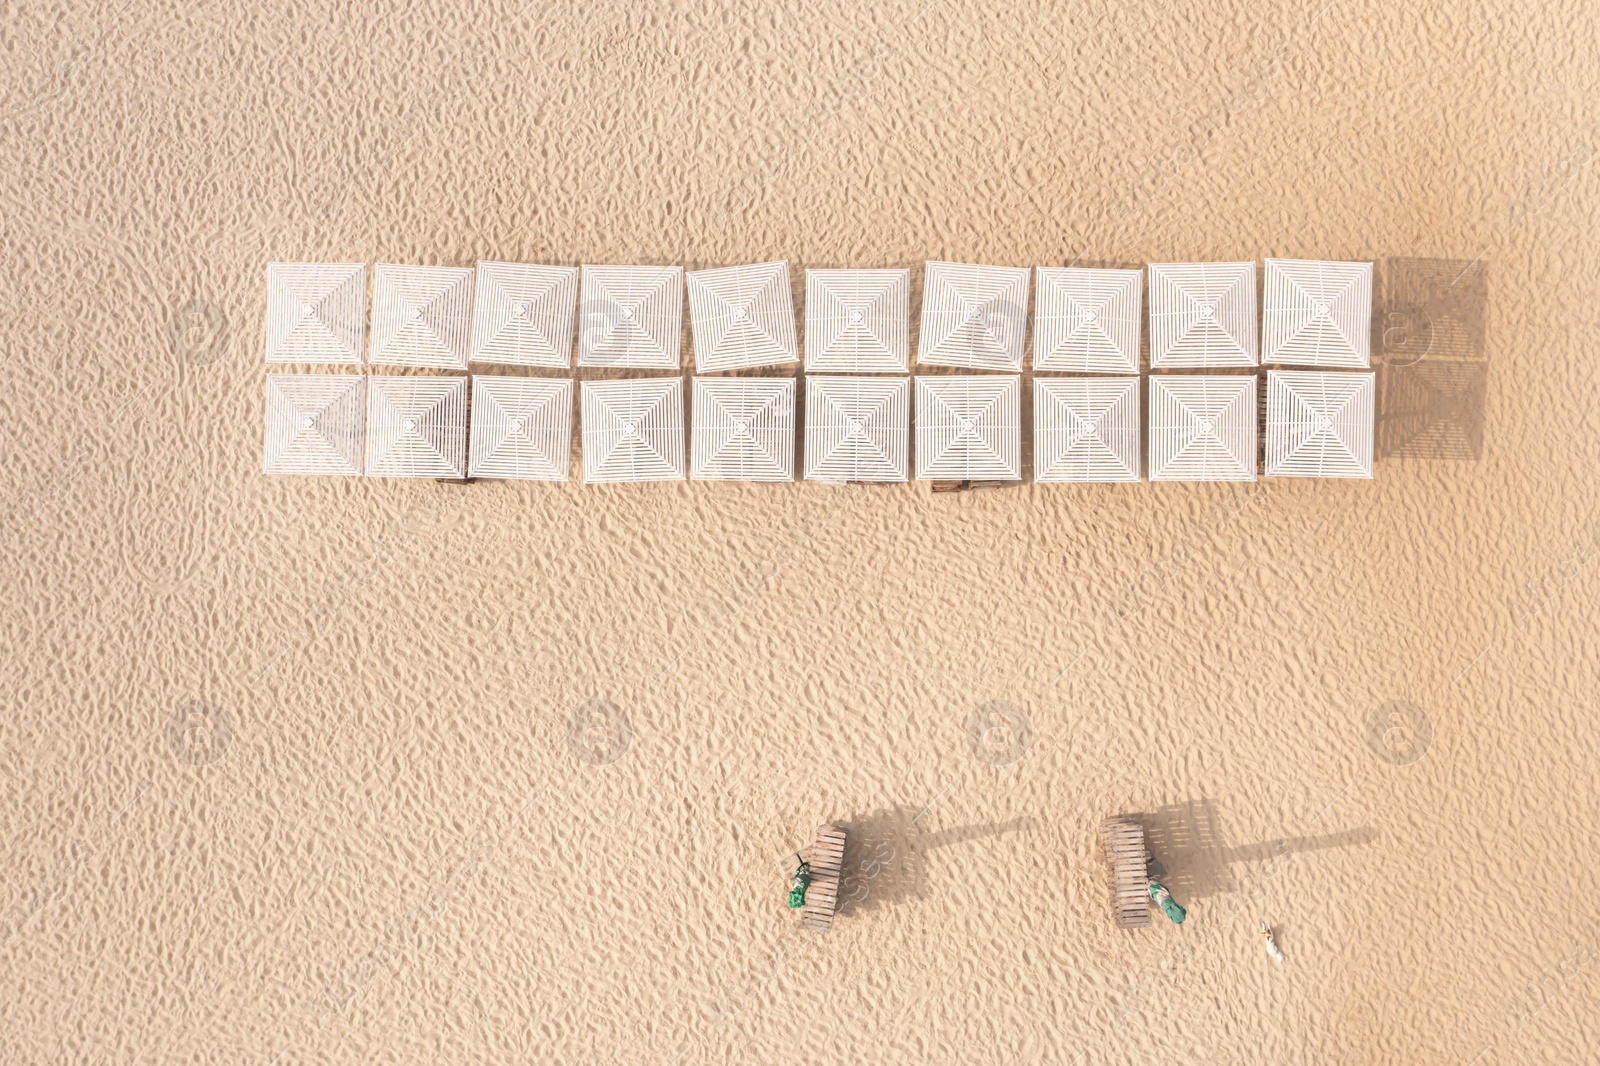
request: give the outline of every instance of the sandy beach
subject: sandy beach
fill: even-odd
[[[8,308],[1,412],[0,1063],[422,1063],[1499,1064],[1600,1062],[1596,696],[1600,673],[1595,359],[1600,32],[1582,5],[1242,4],[791,3],[381,4],[330,13],[301,3],[0,4],[0,291]],[[909,267],[915,320],[925,260],[1047,267],[1283,257],[1374,262],[1375,479],[1020,486],[937,496],[926,485],[474,483],[262,475],[265,269],[269,261],[724,265],[788,259],[799,310],[807,267]],[[1114,927],[1095,831],[1118,814],[1139,820],[1186,923]],[[804,934],[784,902],[795,857],[826,821],[847,827],[845,904],[828,934]]]

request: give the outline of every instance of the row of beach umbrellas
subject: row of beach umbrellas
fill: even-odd
[[[696,372],[704,374],[793,364],[801,361],[787,261],[691,271],[674,266],[547,266],[483,261],[474,268],[378,264],[373,268],[371,332],[367,332],[367,264],[273,263],[269,267],[266,360],[270,364],[369,364],[464,370],[471,362],[569,369],[576,341],[578,366],[679,370],[685,287],[688,293]],[[1258,316],[1255,262],[1149,264],[1150,365],[1153,369],[1250,368],[1262,363],[1335,368],[1369,366],[1372,264],[1268,259],[1265,266],[1265,304]],[[924,271],[917,364],[1007,372],[1022,372],[1030,277],[1034,275],[1033,369],[1048,372],[1138,374],[1145,270],[1067,267],[1024,268],[929,262]],[[805,370],[814,373],[904,373],[909,371],[910,271],[903,269],[821,270],[806,270]]]
[[[1034,479],[1044,481],[1255,480],[1261,383],[1254,373],[1186,374],[1204,368],[1250,369],[1263,361],[1321,368],[1368,367],[1372,264],[1266,260],[1266,306],[1257,316],[1255,263],[1150,264],[1150,367],[1178,371],[1148,377],[1147,404],[1140,404],[1140,330],[1145,271],[1095,268],[1019,268],[928,262],[924,275],[917,365],[984,371],[909,376],[910,275],[906,270],[807,270],[805,385],[763,369],[800,362],[787,262],[686,272],[677,267],[553,266],[481,262],[474,268],[375,266],[369,334],[366,264],[275,263],[268,266],[267,363],[344,364],[463,370],[472,362],[568,370],[576,344],[578,367],[679,370],[682,293],[688,287],[696,367],[689,424],[683,378],[675,375],[581,382],[583,473],[586,482],[668,480],[794,481],[798,415],[804,414],[804,477],[822,481],[906,481],[912,466],[911,412],[915,409],[915,476],[921,480],[1021,480],[1022,368],[1030,274],[1034,275],[1033,369],[1088,377],[1036,376],[1032,382]],[[463,375],[270,373],[267,381],[265,470],[269,473],[568,479],[575,382],[553,376]],[[1374,381],[1371,372],[1275,369],[1266,373],[1264,470],[1268,476],[1371,477]],[[1141,408],[1147,409],[1148,448],[1141,454]]]

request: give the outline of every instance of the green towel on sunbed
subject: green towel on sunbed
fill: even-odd
[[[788,896],[788,905],[791,909],[803,907],[805,900],[805,896],[811,879],[809,864],[801,861],[794,875],[793,883]]]
[[[1186,919],[1186,911],[1173,898],[1165,886],[1151,879],[1149,886],[1149,893],[1151,897],[1161,908],[1166,915],[1176,924],[1180,924]]]

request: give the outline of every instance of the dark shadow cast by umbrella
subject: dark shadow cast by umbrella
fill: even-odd
[[[951,828],[938,833],[925,834],[923,838],[925,851],[946,847],[1009,832],[1026,830],[1032,828],[1033,819],[1025,817],[1020,817],[1003,822],[989,822]]]
[[[838,912],[843,915],[898,903],[922,896],[926,872],[924,855],[925,843],[915,823],[919,810],[903,806],[895,806],[848,818],[842,824],[847,834]]]
[[[954,827],[933,834],[919,827],[920,808],[897,806],[850,818],[842,823],[847,833],[839,909],[840,915],[887,906],[922,897],[928,883],[928,852],[996,835],[1031,828],[1032,820],[1027,818]]]
[[[1401,458],[1476,461],[1482,457],[1484,437],[1484,414],[1487,390],[1487,362],[1425,361],[1408,365],[1380,365],[1377,372],[1378,398],[1376,451],[1379,458]]]
[[[1488,261],[1481,256],[1473,260],[1429,258],[1388,258],[1380,264],[1375,278],[1371,352],[1376,360],[1392,365],[1412,365],[1425,360],[1485,361],[1488,308]]]
[[[1231,893],[1239,888],[1233,864],[1261,861],[1293,853],[1368,844],[1377,838],[1375,831],[1366,827],[1323,835],[1288,837],[1229,847],[1223,843],[1214,802],[1203,798],[1160,808],[1155,813],[1127,815],[1145,827],[1151,876],[1162,881],[1180,901]]]
[[[1368,826],[1353,830],[1316,836],[1282,838],[1224,849],[1225,861],[1230,863],[1250,861],[1262,861],[1285,854],[1369,844],[1377,838],[1377,832]]]
[[[1372,352],[1377,371],[1376,455],[1381,458],[1477,461],[1482,458],[1488,381],[1486,337],[1488,312],[1488,263],[1482,256],[1476,259],[1391,258],[1384,261],[1376,280],[1372,325]]]
[[[1130,815],[1145,828],[1146,846],[1151,855],[1150,871],[1152,876],[1162,880],[1178,899],[1198,899],[1231,889],[1230,875],[1217,834],[1216,810],[1211,800],[1201,799],[1162,807],[1154,813]]]

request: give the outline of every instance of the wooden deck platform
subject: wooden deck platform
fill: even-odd
[[[818,828],[815,842],[809,862],[811,878],[801,916],[801,928],[824,932],[830,928],[838,905],[846,836],[845,830],[837,826],[826,825]]]
[[[1102,823],[1100,830],[1114,917],[1119,928],[1143,928],[1151,926],[1148,865],[1149,859],[1142,825],[1131,821],[1110,819]]]

